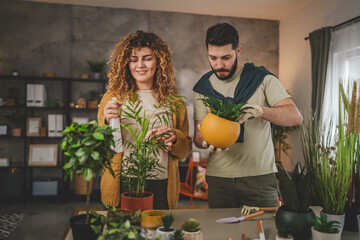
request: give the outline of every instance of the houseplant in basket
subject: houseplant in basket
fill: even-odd
[[[327,221],[327,218],[325,214],[320,217],[321,218],[315,217],[313,220],[314,225],[313,226],[311,230],[312,230],[312,239],[315,240],[340,240],[341,238],[341,233],[339,230],[339,222],[335,221]]]
[[[120,172],[122,180],[128,187],[129,191],[121,194],[121,207],[135,211],[139,209],[146,210],[153,208],[153,194],[145,191],[146,180],[151,178],[155,179],[162,168],[158,157],[161,151],[165,153],[171,149],[171,145],[166,145],[161,139],[166,138],[169,134],[168,132],[158,133],[152,131],[157,125],[169,125],[170,117],[177,113],[178,109],[184,106],[185,102],[182,100],[182,96],[171,96],[167,98],[161,103],[153,107],[157,108],[150,114],[146,113],[142,113],[142,105],[137,94],[131,94],[129,97],[121,101],[116,101],[122,105],[120,116],[134,120],[135,125],[120,123],[122,129],[130,134],[132,141],[123,139],[123,148],[127,150],[129,154],[123,157],[122,162],[122,166]],[[156,119],[152,123],[151,119]],[[159,115],[160,110],[162,115]]]
[[[174,234],[175,230],[175,229],[171,227],[172,224],[175,218],[174,214],[171,212],[169,212],[161,218],[162,220],[163,226],[160,227],[156,229],[156,237],[160,236],[159,240],[170,240]]]
[[[341,107],[341,95],[339,92],[339,111],[337,127],[332,127],[334,124],[327,125],[326,127],[316,122],[311,121],[304,124],[304,128],[302,132],[302,136],[304,148],[305,161],[307,166],[312,169],[314,177],[312,186],[313,194],[316,195],[320,205],[323,209],[321,213],[327,214],[327,219],[340,222],[341,232],[344,225],[345,216],[344,215],[344,209],[349,190],[351,184],[351,180],[353,175],[354,163],[357,158],[357,153],[356,148],[358,144],[358,138],[352,128],[352,124],[348,124],[343,121],[348,117],[345,109]]]
[[[103,169],[107,169],[114,177],[114,173],[111,167],[111,159],[115,152],[112,148],[114,144],[112,132],[115,131],[106,125],[98,127],[96,120],[86,124],[79,124],[75,122],[68,126],[66,128],[62,133],[63,135],[63,139],[61,143],[61,148],[64,152],[64,164],[63,168],[65,172],[65,181],[68,177],[72,180],[74,174],[83,174],[87,184],[86,210],[86,214],[75,216],[70,219],[70,224],[73,233],[74,239],[94,239],[96,237],[90,227],[89,220],[90,186],[90,180],[95,176],[101,176],[103,172]]]
[[[224,102],[221,100],[211,96],[200,99],[211,111],[206,115],[202,121],[200,130],[203,138],[208,144],[212,145],[217,148],[226,148],[234,144],[238,138],[240,133],[240,125],[237,119],[246,112],[243,111],[250,107],[244,107],[246,103],[235,104],[231,101]]]
[[[97,61],[93,60],[87,60],[88,66],[90,70],[93,74],[93,78],[95,79],[99,79],[104,70],[106,65],[106,61],[104,60]]]
[[[186,221],[182,226],[182,230],[184,235],[184,239],[187,240],[203,240],[203,236],[200,228],[200,224],[199,221],[193,218],[190,218],[186,220]]]
[[[289,227],[290,234],[296,239],[309,239],[311,235],[312,220],[316,214],[309,208],[309,202],[310,198],[312,177],[311,172],[306,172],[305,167],[301,168],[300,163],[296,165],[290,176],[282,165],[278,163],[277,166],[280,192],[284,202],[284,205],[277,210],[275,218],[276,227],[279,229],[287,224]]]

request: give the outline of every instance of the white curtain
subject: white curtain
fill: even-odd
[[[332,32],[326,80],[323,105],[321,114],[322,122],[329,127],[331,120],[336,127],[337,122],[339,106],[338,98],[339,94],[339,83],[342,82],[344,86],[345,91],[349,97],[350,102],[353,83],[355,79],[359,85],[360,77],[360,22],[357,22]],[[358,90],[360,87],[358,84]]]

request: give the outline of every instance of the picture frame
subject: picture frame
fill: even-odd
[[[200,162],[201,156],[201,155],[200,151],[196,151],[196,150],[192,152],[193,163],[194,162]]]
[[[0,124],[0,136],[7,136],[9,133],[9,128],[7,124]]]
[[[89,123],[89,117],[72,117],[72,122],[75,122],[79,124],[85,124]]]
[[[29,147],[29,154],[28,165],[31,166],[57,166],[58,146],[57,144],[30,144]]]
[[[27,124],[26,135],[29,136],[40,136],[40,129],[42,125],[42,119],[40,118],[28,118],[27,120]]]

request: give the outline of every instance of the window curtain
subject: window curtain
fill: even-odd
[[[337,124],[338,120],[338,111],[339,107],[338,104],[339,84],[341,81],[348,96],[351,96],[352,89],[354,80],[360,81],[360,21],[333,31],[332,33],[326,81],[324,99],[322,110],[322,120],[325,125],[327,125],[331,122]]]
[[[331,37],[331,27],[327,27],[316,30],[309,34],[310,45],[311,49],[311,60],[312,68],[311,66],[312,74],[312,92],[311,105],[312,109],[315,113],[317,119],[320,119],[320,115],[323,101],[325,86],[326,77],[328,60],[329,53],[329,49]]]

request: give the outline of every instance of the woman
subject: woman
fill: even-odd
[[[110,59],[112,63],[108,77],[109,79],[106,93],[103,97],[99,106],[98,117],[99,125],[105,124],[109,124],[111,118],[119,117],[119,109],[121,105],[111,99],[114,97],[121,101],[134,93],[138,94],[145,112],[154,111],[153,103],[158,104],[163,102],[165,98],[176,95],[178,91],[175,86],[174,68],[172,64],[171,52],[167,44],[155,34],[138,31],[127,36],[119,43],[115,47],[111,55]],[[167,154],[161,153],[160,163],[164,168],[163,173],[160,172],[157,179],[147,179],[147,191],[154,193],[154,209],[174,209],[177,204],[180,186],[180,181],[178,167],[178,160],[185,158],[191,150],[191,139],[188,133],[189,126],[186,108],[184,105],[178,112],[178,114],[172,116],[172,120],[170,126],[159,126],[153,130],[153,133],[158,133],[169,132],[164,141],[165,144],[172,145],[171,151]],[[101,198],[103,203],[112,206],[118,206],[120,202],[120,194],[127,190],[125,184],[121,184],[120,176],[113,178],[109,173],[105,172],[101,180]],[[128,153],[125,148],[122,153],[117,153],[112,160],[114,171],[119,170],[121,166],[121,161]],[[131,140],[129,134],[122,130],[123,137],[127,140]],[[122,116],[121,121],[126,121]]]

